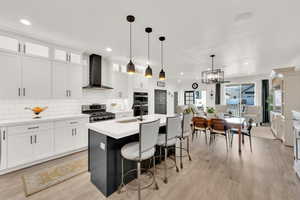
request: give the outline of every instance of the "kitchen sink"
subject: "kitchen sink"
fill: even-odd
[[[128,119],[124,120],[116,121],[119,123],[128,123],[137,122],[140,120],[136,119]]]

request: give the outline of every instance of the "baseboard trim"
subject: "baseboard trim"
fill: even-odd
[[[32,162],[17,166],[16,167],[8,168],[0,170],[0,175],[2,175],[15,171],[29,167],[45,162],[59,158],[72,154],[79,152],[84,151],[88,149],[87,147],[83,147],[83,148],[78,149],[63,153],[59,154],[49,157]]]

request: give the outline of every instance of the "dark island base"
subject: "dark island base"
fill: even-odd
[[[89,130],[89,148],[88,152],[89,156],[89,170],[91,174],[91,182],[107,197],[116,191],[121,183],[121,148],[126,144],[135,141],[139,140],[138,134],[119,139],[115,139],[100,133],[98,133],[92,130]],[[134,161],[124,160],[124,170],[125,172],[132,169],[136,169],[137,164]],[[136,178],[136,174],[134,174],[126,177],[125,184]],[[145,168],[152,166],[148,160],[142,162],[142,167]],[[164,132],[164,127],[161,127],[160,132]],[[175,151],[171,150],[170,154]],[[157,164],[159,161],[157,159]]]

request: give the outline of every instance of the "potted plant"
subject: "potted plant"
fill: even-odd
[[[215,118],[215,109],[212,107],[207,107],[207,117],[208,119]]]

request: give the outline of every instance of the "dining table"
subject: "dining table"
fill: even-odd
[[[243,152],[241,151],[242,135],[241,133],[242,127],[245,121],[245,118],[241,117],[224,117],[223,119],[226,121],[227,125],[230,128],[228,129],[234,128],[238,130],[238,149],[239,153]],[[211,120],[212,119],[207,119],[208,121],[208,125],[210,128]]]

